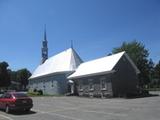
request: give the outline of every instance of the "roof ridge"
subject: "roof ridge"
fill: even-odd
[[[121,52],[108,56],[96,59],[86,62],[82,63],[76,70],[76,72],[75,72],[68,77],[68,78],[72,78],[80,76],[85,76],[91,74],[89,75],[93,74],[97,74],[102,73],[109,71],[112,71],[114,67],[117,63],[122,57],[124,55],[125,51]]]
[[[107,56],[102,57],[95,59],[84,62],[84,64],[89,62],[96,61],[110,57],[113,57],[119,54],[123,54],[121,56],[125,53],[127,52],[123,51],[118,53],[117,53]],[[83,64],[83,63],[82,62],[82,64]]]
[[[35,70],[30,78],[30,79],[35,78],[41,76],[42,76],[53,73],[60,72],[74,71],[81,63],[82,62],[79,56],[73,48],[68,48],[70,49],[67,49],[47,59],[43,64],[38,66]],[[72,55],[73,53],[73,57],[72,59]]]

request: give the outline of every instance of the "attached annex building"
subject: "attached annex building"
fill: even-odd
[[[120,96],[124,96],[128,94],[136,94],[137,90],[138,83],[138,79],[137,75],[141,72],[138,69],[129,57],[125,52],[121,52],[116,54],[115,54],[101,58],[86,62],[82,63],[73,74],[68,77],[68,79],[70,79],[74,81],[74,82],[77,86],[77,91],[80,96],[84,96],[103,97],[111,97],[115,96],[116,97]]]

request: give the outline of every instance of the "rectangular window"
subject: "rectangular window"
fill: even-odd
[[[107,90],[106,79],[107,78],[104,77],[100,78],[101,83],[100,81],[101,85],[101,90]]]
[[[45,87],[45,81],[43,81],[43,87],[45,90],[46,85]]]
[[[52,82],[51,87],[53,88],[54,87],[53,83],[53,79]]]
[[[94,90],[93,79],[88,79],[89,83],[89,88],[90,90]]]
[[[79,91],[83,91],[83,81],[79,81]]]
[[[79,84],[79,90],[82,91],[83,91],[83,89],[82,84]]]
[[[108,81],[107,86],[108,91],[112,91],[112,85],[110,81],[109,83]]]

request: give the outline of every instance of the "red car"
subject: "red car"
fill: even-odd
[[[32,99],[25,94],[20,92],[6,92],[8,93],[4,93],[0,98],[0,109],[4,109],[6,113],[8,113],[13,110],[23,110],[28,112],[33,107],[33,103]]]

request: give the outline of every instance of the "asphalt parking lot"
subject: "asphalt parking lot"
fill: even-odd
[[[160,96],[156,96],[158,97],[151,97],[132,99],[115,98],[109,99],[84,98],[76,97],[33,97],[34,105],[34,106],[31,112],[27,113],[19,112],[8,114],[2,111],[0,111],[0,120],[159,120],[160,118]]]

